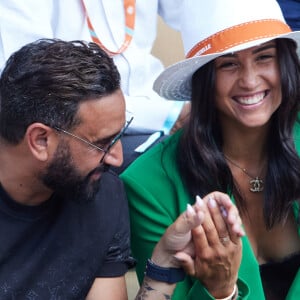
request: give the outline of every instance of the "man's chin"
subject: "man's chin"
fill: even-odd
[[[102,165],[94,170],[88,175],[89,181],[90,182],[92,183],[100,180],[103,174],[104,173],[108,171],[110,166],[105,164]]]
[[[80,187],[82,188],[76,188],[70,193],[75,202],[84,203],[88,202],[93,201],[97,194],[100,186],[99,181],[100,181],[100,177],[98,180],[92,180],[90,179],[87,185],[83,186]]]
[[[102,172],[98,171],[100,172],[94,172],[94,173],[90,175],[89,180],[90,183],[93,183],[100,180],[102,175]]]

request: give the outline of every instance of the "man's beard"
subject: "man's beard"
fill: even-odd
[[[72,199],[77,202],[85,202],[90,201],[94,199],[98,191],[100,186],[99,182],[101,178],[97,180],[91,180],[91,176],[95,173],[102,173],[107,171],[109,166],[105,164],[100,165],[96,169],[92,170],[89,174],[85,176],[81,175],[79,171],[72,162],[72,156],[68,144],[65,142],[60,142],[58,146],[55,153],[52,162],[48,166],[44,173],[41,175],[41,179],[44,184],[49,188],[53,190],[57,194]]]

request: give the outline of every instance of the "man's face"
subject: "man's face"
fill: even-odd
[[[123,161],[122,146],[120,140],[106,153],[80,140],[82,139],[103,149],[109,145],[111,141],[120,131],[125,123],[125,104],[122,92],[118,91],[110,95],[97,99],[84,102],[80,105],[78,112],[78,117],[82,122],[70,133],[80,138],[75,138],[70,135],[58,132],[59,143],[53,156],[46,169],[41,176],[42,181],[46,186],[60,194],[67,195],[80,201],[84,201],[93,199],[99,188],[99,182],[103,173],[108,170],[110,165],[116,166],[120,166]]]
[[[65,196],[80,202],[89,201],[94,198],[99,188],[100,177],[96,180],[91,180],[93,174],[97,173],[101,173],[101,174],[109,169],[109,165],[101,164],[86,175],[82,174],[79,168],[75,164],[73,160],[69,145],[63,140],[58,146],[56,152],[52,161],[51,161],[42,177],[43,183],[49,188],[56,192],[57,194]]]

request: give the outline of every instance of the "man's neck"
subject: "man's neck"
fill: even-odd
[[[4,176],[0,170],[0,182],[3,188],[10,197],[15,201],[19,203],[24,205],[33,206],[38,205],[46,201],[50,198],[53,193],[53,191],[44,186],[44,185],[36,180],[32,180],[32,177],[29,181],[28,178],[22,178],[14,176],[12,177],[8,176]]]

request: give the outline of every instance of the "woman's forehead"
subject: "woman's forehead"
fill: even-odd
[[[225,54],[215,59],[227,57],[232,57],[236,56],[241,53],[245,53],[249,52],[251,54],[256,54],[256,53],[267,49],[276,47],[276,43],[275,40],[272,40],[261,44],[244,49],[237,51]]]

